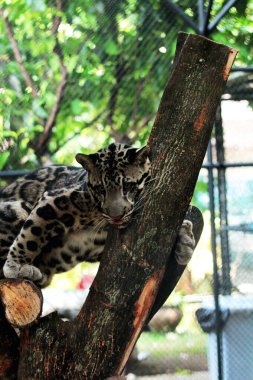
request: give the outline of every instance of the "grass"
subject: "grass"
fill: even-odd
[[[189,332],[181,334],[175,333],[166,333],[168,334],[153,332],[143,332],[138,342],[137,347],[140,352],[144,352],[153,356],[153,357],[172,356],[181,356],[184,354],[193,354],[197,355],[206,353],[206,338],[205,334],[201,333],[198,334]]]

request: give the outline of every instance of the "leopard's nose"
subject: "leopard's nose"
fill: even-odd
[[[112,210],[104,208],[105,215],[106,213],[108,217],[109,216],[112,220],[117,221],[121,220],[125,214],[125,213],[123,210],[121,214],[114,212]]]
[[[124,214],[120,215],[116,215],[118,216],[110,215],[110,217],[115,221],[120,221],[124,215]]]
[[[122,195],[119,191],[113,191],[108,194],[103,205],[103,209],[107,215],[111,217],[112,219],[115,218],[123,218],[123,216],[127,213],[131,206],[131,205],[128,200],[124,197]]]

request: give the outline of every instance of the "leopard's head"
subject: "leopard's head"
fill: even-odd
[[[94,154],[87,155],[81,154],[77,154],[76,159],[88,172],[88,187],[97,203],[102,214],[108,223],[115,225],[119,228],[124,228],[128,223],[133,212],[138,209],[141,202],[141,194],[145,184],[150,178],[150,161],[148,156],[149,150],[147,147],[136,149],[123,144],[115,144],[113,143],[106,148],[101,150]]]

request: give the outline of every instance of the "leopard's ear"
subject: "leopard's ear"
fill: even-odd
[[[146,163],[144,162],[148,161],[147,160],[149,156],[150,152],[150,148],[148,146],[144,146],[146,147],[140,148],[141,149],[137,150],[136,155],[135,162],[141,165]]]
[[[137,149],[135,148],[129,148],[127,151],[127,157],[130,164],[133,164],[142,165],[146,163],[150,150],[148,146],[145,146],[145,147]]]
[[[82,165],[84,169],[85,169],[89,172],[90,172],[94,169],[97,158],[97,155],[95,154],[85,155],[87,154],[78,153],[75,158],[76,158],[76,161]]]

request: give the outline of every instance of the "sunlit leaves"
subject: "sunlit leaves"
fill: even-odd
[[[138,145],[144,144],[148,136],[158,104],[161,93],[167,80],[175,49],[176,38],[178,30],[190,31],[181,18],[177,17],[159,0],[140,1],[136,0],[109,1],[75,0],[63,2],[63,11],[59,12],[55,7],[56,2],[45,0],[2,0],[1,5],[9,19],[26,68],[38,92],[38,97],[33,97],[14,56],[12,47],[0,19],[0,32],[3,37],[0,43],[0,62],[2,74],[0,88],[0,113],[3,119],[2,123],[5,132],[12,133],[13,146],[4,164],[6,168],[33,167],[41,164],[33,148],[33,143],[45,124],[55,103],[57,87],[62,77],[59,58],[55,52],[55,39],[52,33],[53,20],[56,15],[61,17],[61,24],[58,31],[58,39],[62,50],[63,60],[68,72],[68,79],[48,145],[48,156],[54,162],[73,163],[74,151],[81,145],[86,152],[95,150],[111,141],[115,130],[118,138],[126,135]],[[240,6],[233,7],[219,25],[213,36],[215,40],[239,47],[240,53],[237,62],[243,65],[250,63],[253,43],[251,28],[253,32],[253,0],[247,1],[243,0]],[[224,2],[220,0],[215,0],[212,18],[216,15]],[[191,15],[194,10],[186,0],[179,3]]]
[[[80,99],[74,99],[73,101],[72,99],[70,106],[71,110],[74,115],[80,115],[82,111],[82,101],[81,103]]]
[[[108,55],[115,56],[113,55],[118,55],[120,50],[119,45],[112,40],[113,39],[110,39],[106,41],[103,46],[105,51]]]
[[[25,0],[25,3],[29,6],[35,11],[39,11],[42,12],[46,10],[46,6],[44,1],[42,0]]]
[[[40,100],[37,98],[33,100],[32,107],[33,112],[39,117],[42,118],[46,118],[48,115],[46,111],[44,109],[40,104]]]
[[[5,152],[1,152],[0,155],[0,171],[3,167],[4,169],[4,167],[8,160],[10,153],[10,151],[3,151]]]

